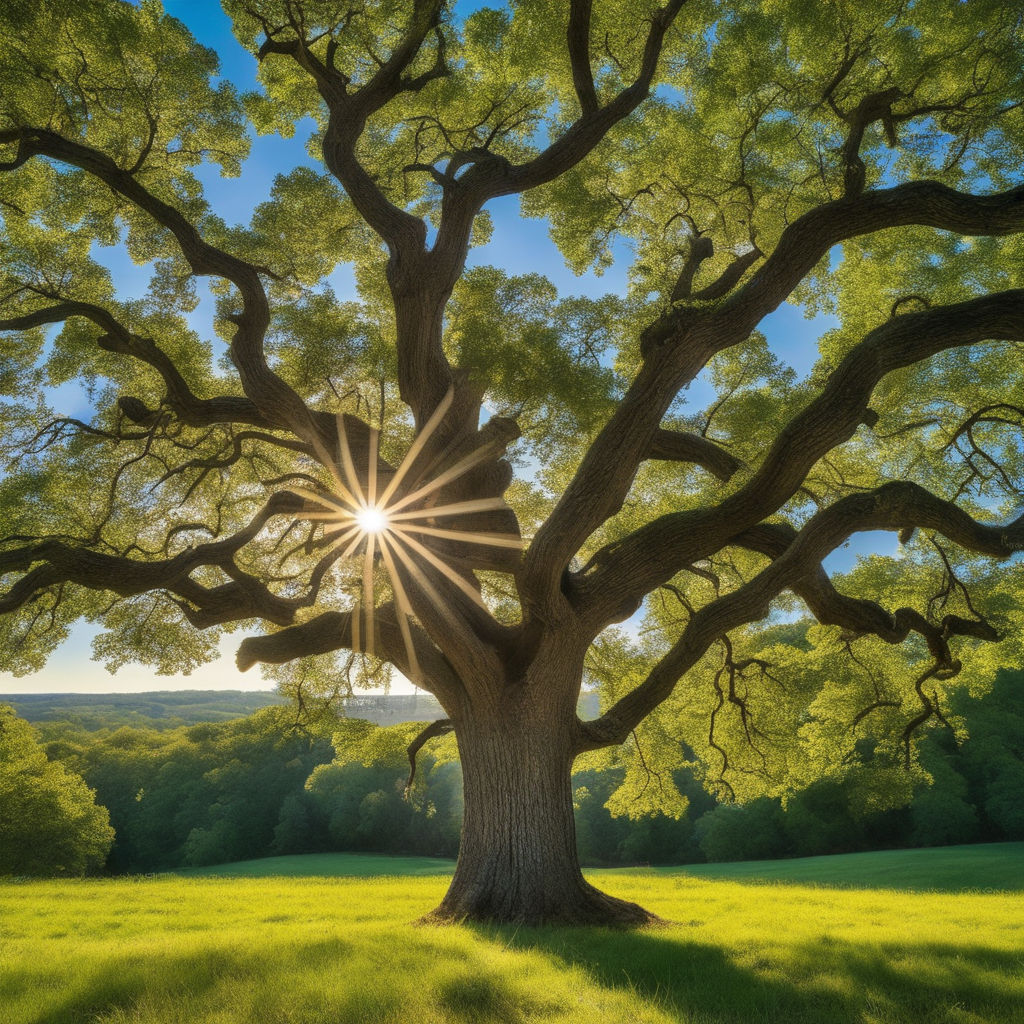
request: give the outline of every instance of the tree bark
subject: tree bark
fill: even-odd
[[[500,709],[473,713],[456,722],[456,733],[463,773],[465,805],[462,835],[456,870],[447,894],[438,908],[422,920],[429,924],[471,920],[535,925],[544,923],[636,926],[659,920],[638,905],[609,897],[585,881],[580,870],[576,847],[571,780],[575,710],[570,706],[565,714],[552,716],[550,708],[516,706],[506,697]]]

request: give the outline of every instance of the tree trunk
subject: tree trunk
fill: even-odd
[[[580,872],[576,847],[571,784],[571,716],[552,722],[552,714],[528,714],[507,708],[484,717],[474,716],[455,724],[464,782],[465,810],[457,868],[444,901],[423,921],[442,922],[470,920],[532,924],[549,923],[627,925],[647,924],[658,919],[639,906],[607,896],[587,883]]]

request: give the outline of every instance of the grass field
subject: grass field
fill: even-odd
[[[594,870],[587,873],[596,877],[618,874],[655,873],[661,875],[691,875],[697,878],[760,882],[779,882],[849,888],[872,888],[923,891],[1024,891],[1024,843],[998,843],[916,850],[903,850],[723,864],[692,864],[683,866]],[[451,873],[455,861],[423,857],[331,853],[277,857],[178,871],[184,877],[208,877],[335,876],[366,877],[384,875],[433,875]]]
[[[288,877],[337,876],[341,877],[414,876],[450,874],[454,869],[455,861],[428,857],[361,854],[324,853],[293,856],[272,857],[200,868],[183,869],[175,873],[185,877]]]
[[[258,863],[228,866],[223,876],[0,884],[0,1020],[5,1024],[166,1024],[355,1024],[359,1022],[486,1024],[629,1022],[708,1024],[1017,1024],[1024,1019],[1024,895],[1024,843],[995,846],[747,865],[589,873],[601,887],[640,902],[675,923],[668,927],[638,931],[415,926],[409,923],[438,902],[446,885],[444,875],[395,874],[430,866],[415,858],[348,858],[348,878],[339,858],[278,858],[276,874],[256,877]],[[927,885],[930,858],[937,883]],[[830,877],[852,888],[825,886]]]

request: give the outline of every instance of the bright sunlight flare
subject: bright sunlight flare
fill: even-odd
[[[398,567],[445,618],[450,618],[447,603],[427,576],[425,566],[440,573],[476,604],[485,607],[479,591],[437,553],[420,542],[420,536],[521,550],[521,539],[516,535],[457,529],[459,515],[508,509],[501,496],[439,505],[429,503],[439,491],[494,454],[491,446],[480,447],[450,464],[443,457],[417,479],[409,471],[450,408],[454,393],[450,390],[416,438],[389,482],[378,489],[379,431],[370,430],[365,491],[359,481],[341,413],[336,417],[340,465],[325,448],[318,446],[317,454],[332,476],[333,491],[318,492],[292,487],[293,492],[314,503],[316,507],[302,512],[297,518],[323,522],[323,535],[338,562],[362,554],[363,564],[361,600],[356,598],[352,616],[352,649],[374,656],[374,568],[378,557],[390,579],[408,663],[406,674],[415,682],[421,676],[410,627],[414,614],[407,590]]]
[[[355,517],[357,525],[366,533],[381,533],[388,528],[389,521],[385,512],[375,506],[368,506],[359,511]]]

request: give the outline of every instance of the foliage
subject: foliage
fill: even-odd
[[[270,853],[283,812],[294,827],[298,821],[288,797],[302,794],[302,786],[313,767],[330,756],[327,736],[287,728],[290,715],[285,708],[266,708],[248,717],[224,723],[206,723],[163,731],[122,727],[98,733],[66,732],[58,724],[47,727],[51,753],[82,774],[96,790],[98,799],[108,810],[117,836],[107,866],[117,872],[155,871],[188,863],[217,863]],[[322,840],[315,832],[307,832],[308,849],[316,849]]]
[[[80,875],[102,868],[114,837],[107,810],[95,802],[95,793],[80,777],[61,764],[49,761],[34,729],[16,716],[9,705],[0,704],[0,875]]]

